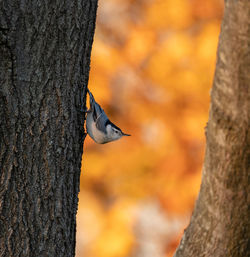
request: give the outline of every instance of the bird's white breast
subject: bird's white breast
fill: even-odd
[[[87,132],[92,139],[97,143],[102,144],[107,142],[107,139],[105,134],[96,128],[96,125],[93,119],[92,113],[87,114],[86,123]]]

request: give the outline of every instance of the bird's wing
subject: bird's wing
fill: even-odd
[[[88,91],[90,98],[90,109],[93,113],[93,119],[96,124],[97,129],[102,130],[100,131],[105,131],[106,129],[106,122],[109,120],[103,109],[101,107],[95,100],[91,92],[88,89]]]
[[[97,129],[99,129],[99,130],[104,132],[105,130],[106,132],[106,124],[109,119],[108,118],[104,111],[102,110],[103,112],[97,117],[96,124]]]

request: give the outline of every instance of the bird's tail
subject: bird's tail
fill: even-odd
[[[87,89],[89,96],[90,105],[90,109],[93,109],[95,103],[96,103],[94,98],[93,95],[88,88]]]
[[[94,112],[93,113],[93,116],[94,120],[99,118],[100,116],[104,114],[104,110],[101,107],[95,100],[92,93],[91,93],[88,88],[89,97],[90,105],[90,111]]]

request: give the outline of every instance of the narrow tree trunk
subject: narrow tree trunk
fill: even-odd
[[[74,256],[75,246],[76,214],[77,210],[80,172],[84,133],[83,127],[84,121],[84,114],[81,110],[85,102],[85,91],[88,81],[90,55],[94,31],[96,14],[97,0],[50,1],[46,0],[21,1],[15,0],[0,0],[0,173],[0,257]]]
[[[210,114],[207,129],[207,142],[201,189],[190,224],[186,230],[179,247],[176,252],[175,257],[209,257],[245,257],[250,256],[249,240],[250,236],[250,214],[249,210],[250,202],[250,185],[249,181],[250,163],[250,92],[249,88],[250,84],[250,0],[226,0],[225,5],[225,11],[219,43],[216,69],[211,98]]]

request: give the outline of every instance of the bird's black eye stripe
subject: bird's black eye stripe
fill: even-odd
[[[116,133],[119,133],[117,132],[119,131],[114,128],[111,129]]]
[[[109,124],[118,131],[115,132],[120,131],[121,131],[119,127],[118,127],[109,120],[107,120],[105,124],[105,127]]]

